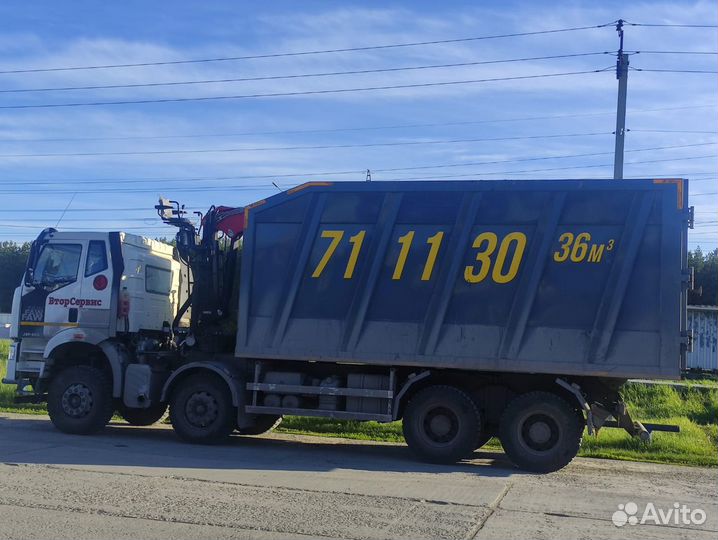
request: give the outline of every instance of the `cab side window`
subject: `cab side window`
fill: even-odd
[[[82,249],[82,244],[47,244],[43,248],[38,258],[35,270],[34,277],[35,281],[47,285],[56,285],[74,282],[77,278]]]
[[[147,265],[145,268],[145,288],[147,292],[158,294],[167,295],[170,293],[172,284],[172,276],[170,270],[169,270]]]
[[[85,272],[85,276],[90,276],[99,272],[106,270],[108,267],[105,244],[105,241],[93,241],[95,240],[89,242],[88,252],[87,256]]]

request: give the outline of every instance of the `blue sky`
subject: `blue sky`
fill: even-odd
[[[31,92],[8,92],[12,90],[266,77],[476,62],[569,54],[614,52],[618,45],[615,29],[609,27],[556,34],[388,49],[247,60],[110,69],[0,74],[0,240],[29,240],[44,226],[54,225],[70,201],[61,229],[121,229],[152,236],[170,236],[172,230],[159,224],[152,208],[159,194],[181,200],[194,209],[204,209],[211,204],[243,205],[275,193],[273,181],[284,189],[311,179],[364,180],[364,171],[371,168],[373,180],[421,178],[586,178],[611,176],[617,83],[612,71],[535,79],[283,97],[96,106],[8,109],[13,106],[280,93],[458,81],[595,70],[612,66],[616,58],[607,54],[541,60],[378,73],[171,86]],[[716,23],[718,12],[715,1],[619,2],[542,2],[527,2],[139,2],[102,2],[6,1],[0,4],[0,71],[257,55],[439,40],[604,24],[619,18],[640,23]],[[691,247],[716,248],[718,236],[716,75],[631,71],[629,81],[625,177],[690,177],[691,204],[696,206],[698,227],[690,234]],[[627,27],[626,50],[717,51],[716,29]],[[632,68],[716,70],[716,55],[643,54],[631,56]]]

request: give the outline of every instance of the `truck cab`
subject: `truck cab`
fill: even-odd
[[[114,398],[120,397],[123,386],[125,358],[128,350],[147,340],[161,340],[177,313],[182,295],[180,263],[174,258],[172,246],[150,239],[121,232],[64,232],[46,228],[33,243],[22,282],[14,291],[10,336],[13,340],[10,351],[6,383],[17,384],[19,396],[42,396],[54,374],[71,362],[107,371]]]

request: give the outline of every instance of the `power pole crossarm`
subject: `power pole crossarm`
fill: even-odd
[[[629,60],[629,56],[623,52],[623,28],[624,20],[618,19],[616,26],[620,41],[617,59],[616,76],[618,80],[618,94],[615,139],[614,168],[614,179],[623,179],[623,174],[624,147],[626,127],[625,129],[626,113],[627,89],[627,83]]]

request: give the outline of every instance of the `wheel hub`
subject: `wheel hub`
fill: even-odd
[[[64,413],[69,416],[75,418],[80,418],[86,416],[92,410],[93,402],[92,392],[88,387],[81,383],[77,383],[69,386],[64,392],[61,399],[61,405]]]
[[[215,398],[210,393],[202,391],[192,394],[188,400],[185,407],[185,411],[187,419],[193,426],[202,428],[206,427],[214,422],[218,416],[219,407]]]
[[[433,417],[430,421],[430,428],[432,432],[438,436],[442,437],[449,433],[451,426],[451,420],[446,416],[441,414]]]
[[[555,420],[549,416],[544,414],[534,414],[524,420],[521,427],[521,439],[523,444],[530,449],[537,452],[544,452],[549,451],[555,447],[559,441],[561,434],[561,429]]]
[[[549,426],[545,422],[539,421],[534,423],[533,423],[529,429],[529,435],[530,439],[538,444],[544,444],[550,439],[551,431]]]
[[[441,407],[437,407],[429,410],[425,416],[423,424],[425,437],[434,444],[445,444],[451,442],[457,435],[459,428],[459,422],[455,413],[447,408]]]

